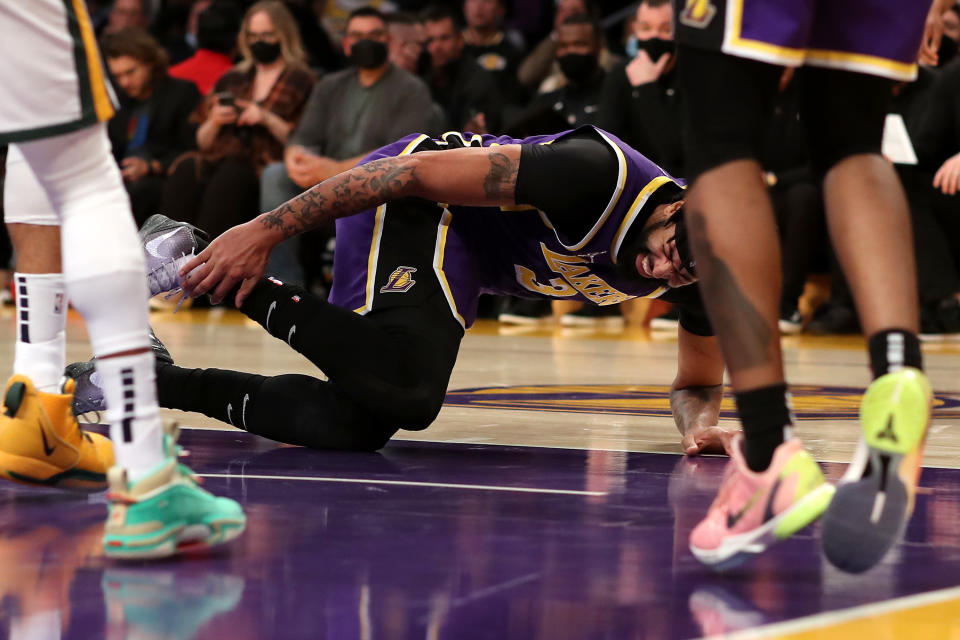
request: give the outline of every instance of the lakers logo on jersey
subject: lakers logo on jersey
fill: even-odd
[[[412,274],[418,270],[412,267],[400,266],[393,271],[388,278],[387,283],[378,290],[382,293],[403,293],[411,289],[417,281],[413,279]]]
[[[505,69],[507,65],[507,61],[505,57],[496,53],[491,52],[480,55],[477,59],[477,62],[484,70],[493,72]]]
[[[688,26],[700,29],[704,29],[709,25],[717,11],[716,6],[709,0],[686,0],[684,9],[680,12],[679,17],[680,22]]]

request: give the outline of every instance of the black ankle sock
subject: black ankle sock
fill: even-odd
[[[735,394],[735,399],[744,431],[743,453],[750,469],[757,472],[765,470],[769,466],[776,448],[784,442],[786,427],[792,425],[793,420],[785,382]]]
[[[916,334],[902,329],[892,329],[879,332],[869,337],[868,342],[868,347],[872,372],[875,379],[890,372],[905,367],[911,367],[922,370],[922,356],[919,339]]]

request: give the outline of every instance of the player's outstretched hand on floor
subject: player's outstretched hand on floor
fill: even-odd
[[[218,237],[205,249],[181,268],[180,274],[183,279],[183,287],[189,296],[194,297],[209,293],[211,302],[216,304],[223,300],[238,284],[242,283],[235,299],[235,304],[238,309],[257,283],[263,277],[270,253],[276,244],[283,239],[281,234],[265,227],[257,219],[231,228]]]
[[[734,437],[741,430],[737,427],[712,425],[691,428],[682,438],[682,446],[685,454],[691,456],[703,454],[729,454],[729,448]]]

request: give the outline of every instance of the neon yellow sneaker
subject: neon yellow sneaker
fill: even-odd
[[[691,552],[701,562],[716,570],[723,570],[733,567],[762,552],[775,543],[789,537],[817,519],[827,507],[833,494],[833,488],[825,479],[816,461],[807,453],[798,439],[794,438],[778,445],[768,469],[756,473],[748,467],[742,451],[743,436],[737,435],[732,443],[730,456],[718,494],[705,517],[692,531],[690,537]]]
[[[107,487],[107,470],[114,464],[113,444],[103,435],[82,431],[73,412],[74,380],[66,379],[60,394],[39,392],[28,377],[15,374],[8,382],[0,415],[0,477],[23,484],[61,488],[84,491],[100,491]]]
[[[109,470],[108,515],[104,538],[104,552],[107,557],[122,559],[158,558],[227,542],[239,536],[245,528],[246,518],[239,504],[231,499],[215,496],[199,487],[199,479],[184,465],[178,463],[177,427],[165,425],[164,446],[167,460],[149,474],[133,483],[128,482],[126,469],[114,467]]]
[[[860,413],[862,436],[853,460],[837,487],[836,495],[824,518],[822,540],[824,554],[837,568],[854,573],[860,573],[876,565],[900,538],[912,513],[921,469],[922,452],[932,407],[932,392],[926,376],[918,369],[906,368],[877,378],[867,390],[862,400]]]

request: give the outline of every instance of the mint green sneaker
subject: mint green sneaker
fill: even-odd
[[[879,563],[890,548],[899,541],[913,511],[917,485],[920,477],[923,447],[930,418],[933,398],[928,380],[922,372],[913,368],[907,368],[877,378],[867,390],[862,400],[860,412],[862,437],[848,470],[838,483],[836,492],[823,520],[822,543],[825,556],[838,568],[853,573],[863,572]]]
[[[239,536],[245,528],[246,518],[239,504],[231,499],[215,496],[199,487],[199,480],[188,467],[177,462],[180,447],[176,445],[177,426],[165,427],[164,445],[167,460],[152,472],[134,483],[128,481],[126,469],[115,466],[109,470],[108,515],[104,539],[104,553],[107,557],[121,559],[139,559],[164,557],[227,542]]]

